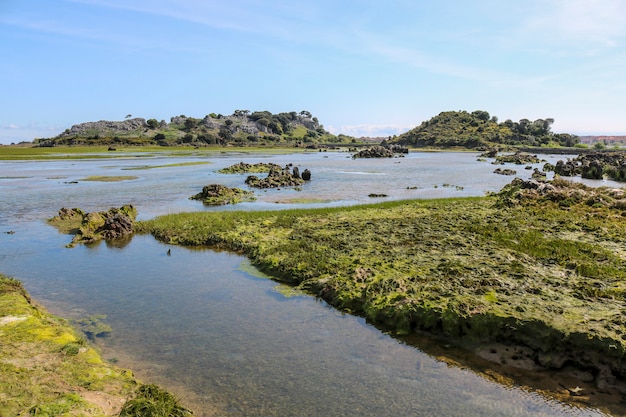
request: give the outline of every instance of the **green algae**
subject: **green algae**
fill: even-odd
[[[280,170],[282,167],[274,163],[262,163],[250,164],[242,162],[238,163],[222,169],[218,170],[218,173],[227,174],[259,173],[269,173],[273,169]]]
[[[423,330],[471,345],[502,340],[527,346],[539,352],[569,355],[567,360],[590,367],[602,357],[607,360],[616,374],[621,374],[625,349],[626,271],[624,254],[612,249],[626,243],[626,226],[621,209],[575,202],[565,207],[557,201],[542,201],[534,205],[501,205],[505,195],[477,198],[390,202],[366,206],[265,212],[185,213],[165,216],[140,224],[138,228],[168,243],[188,245],[210,245],[244,252],[262,270],[279,280],[307,291],[328,301],[332,305],[402,334]]]
[[[243,190],[239,188],[229,187],[219,184],[209,184],[211,185],[204,186],[202,192],[190,197],[190,199],[202,201],[205,205],[218,206],[216,205],[236,204],[242,202],[247,202],[256,200],[254,193],[255,192]]]
[[[161,165],[145,165],[136,167],[128,168],[123,168],[123,170],[141,170],[156,169],[176,167],[201,165],[210,164],[212,163],[208,161],[197,161],[193,162],[189,162],[177,163]]]
[[[139,177],[133,176],[92,176],[81,179],[80,181],[84,181],[105,182],[118,182],[123,181],[134,180],[138,178]]]
[[[137,215],[137,211],[135,207],[131,205],[125,205],[119,208],[112,208],[107,211],[95,212],[85,212],[78,208],[62,208],[56,216],[48,219],[48,223],[56,228],[62,233],[73,234],[74,237],[67,247],[73,247],[79,243],[93,243],[105,239],[120,239],[125,238],[132,234],[134,221]]]
[[[0,360],[0,416],[75,416],[98,417],[119,415],[125,409],[125,416],[190,416],[191,412],[182,407],[177,399],[166,391],[153,385],[141,385],[129,370],[118,368],[102,360],[100,354],[75,330],[71,327],[68,321],[53,315],[34,303],[19,281],[0,274]],[[156,410],[169,410],[171,414],[142,414],[134,404],[146,397],[146,393],[159,393],[152,401],[157,404]]]

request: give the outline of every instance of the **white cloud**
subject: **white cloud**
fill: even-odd
[[[356,137],[386,137],[401,134],[415,127],[416,126],[402,125],[377,125],[362,124],[358,125],[327,126],[327,130],[336,135],[341,134]]]

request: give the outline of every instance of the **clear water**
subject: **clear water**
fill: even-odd
[[[472,371],[451,366],[385,334],[356,317],[340,313],[310,296],[287,293],[281,286],[257,273],[242,257],[231,253],[167,246],[148,236],[136,236],[129,242],[65,248],[70,239],[44,223],[62,207],[80,207],[90,212],[132,202],[143,218],[179,211],[240,209],[244,210],[362,203],[371,202],[370,193],[386,194],[393,199],[477,195],[498,190],[512,179],[491,173],[496,168],[468,153],[417,153],[404,158],[354,161],[346,153],[317,153],[273,156],[223,155],[216,157],[163,158],[53,162],[0,162],[0,271],[23,281],[31,294],[53,311],[72,318],[104,313],[114,332],[99,343],[106,357],[118,359],[120,365],[132,368],[141,379],[154,381],[173,390],[201,416],[580,416],[603,415],[600,410],[571,406],[513,386],[504,386],[484,379]],[[312,170],[312,181],[297,191],[289,189],[257,191],[258,201],[232,207],[209,208],[187,198],[212,182],[245,188],[245,175],[220,175],[214,171],[240,161],[288,163]],[[81,181],[94,175],[136,175],[138,179],[111,183]],[[172,163],[205,161],[211,164],[163,167]],[[294,199],[324,201],[313,204],[293,203]],[[530,176],[530,172],[518,166],[518,176]],[[147,165],[158,167],[146,170],[128,170]]]

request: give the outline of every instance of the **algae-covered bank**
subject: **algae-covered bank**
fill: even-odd
[[[153,385],[140,385],[130,371],[117,368],[103,361],[98,352],[64,320],[49,313],[40,306],[36,305],[18,281],[0,274],[0,416],[190,416],[190,412],[183,408],[172,395]]]
[[[477,351],[497,356],[499,346],[517,346],[526,361],[544,369],[560,369],[573,366],[590,374],[597,392],[622,394],[626,368],[624,361],[626,324],[625,307],[626,276],[624,244],[626,240],[625,208],[623,190],[595,189],[555,179],[552,183],[514,182],[498,195],[475,198],[390,202],[373,205],[333,208],[260,212],[210,212],[173,214],[138,223],[138,230],[151,233],[161,241],[183,245],[209,245],[236,250],[247,254],[259,268],[281,280],[311,292],[343,310],[360,315],[400,335],[426,331]]]

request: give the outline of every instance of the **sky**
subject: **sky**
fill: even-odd
[[[232,114],[235,110],[268,111],[275,113],[307,110],[317,117],[327,131],[355,136],[388,136],[403,133],[443,111],[484,110],[501,120],[554,118],[553,132],[583,135],[626,135],[626,0],[378,0],[123,0],[0,0],[0,143],[5,144],[55,136],[75,124],[101,120],[124,120],[127,115],[168,121],[178,115],[201,118],[210,113]]]

